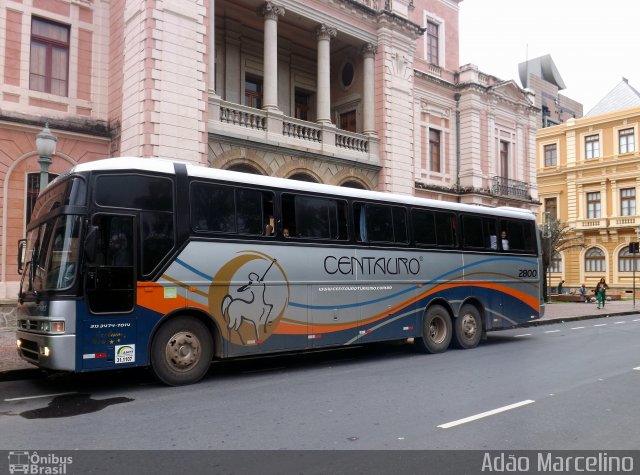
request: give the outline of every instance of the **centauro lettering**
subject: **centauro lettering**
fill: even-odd
[[[338,273],[344,275],[353,275],[357,272],[364,275],[393,275],[406,274],[417,275],[420,270],[420,263],[418,259],[414,258],[409,259],[400,257],[399,258],[369,257],[354,257],[344,256],[340,257],[332,256],[327,256],[324,261],[324,268],[327,273],[333,275]]]

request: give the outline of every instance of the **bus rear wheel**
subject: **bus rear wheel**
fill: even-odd
[[[423,353],[440,353],[446,351],[452,339],[452,326],[451,319],[447,310],[443,306],[435,305],[428,309],[423,318],[422,327],[422,336],[415,339],[416,348]]]
[[[482,320],[479,312],[475,306],[467,304],[463,305],[455,322],[454,329],[454,343],[457,348],[468,349],[475,348],[479,343],[482,336]]]
[[[151,367],[156,377],[165,384],[172,386],[191,384],[200,380],[206,373],[209,368],[213,355],[213,338],[208,328],[200,321],[192,317],[179,317],[169,321],[162,325],[154,337],[151,348]]]

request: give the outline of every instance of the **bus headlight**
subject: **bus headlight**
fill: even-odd
[[[22,344],[21,340],[19,338],[17,341],[16,339],[16,344],[17,348],[20,348]]]
[[[40,354],[46,357],[49,357],[50,355],[50,351],[49,347],[43,346],[41,347],[40,348]]]

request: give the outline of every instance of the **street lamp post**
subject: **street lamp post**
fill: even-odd
[[[547,240],[548,259],[547,268],[547,279],[546,298],[546,302],[549,303],[550,301],[551,277],[551,263],[552,259],[551,252],[551,213],[547,211],[544,213],[545,217],[544,232],[544,236]]]
[[[52,157],[55,153],[57,137],[52,134],[48,126],[48,123],[45,123],[45,127],[36,136],[36,147],[40,158],[39,158],[38,162],[40,165],[40,194],[48,184],[48,178],[49,174],[48,169],[52,162]]]

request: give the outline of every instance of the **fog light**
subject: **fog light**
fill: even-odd
[[[19,349],[22,345],[22,344],[21,340],[18,339],[16,342],[16,345]]]
[[[40,347],[40,354],[46,357],[49,357],[50,355],[50,351],[49,347],[45,347],[47,346],[43,347]]]
[[[51,322],[51,332],[56,333],[64,333],[65,329],[65,322],[63,321],[53,321],[55,322]]]

